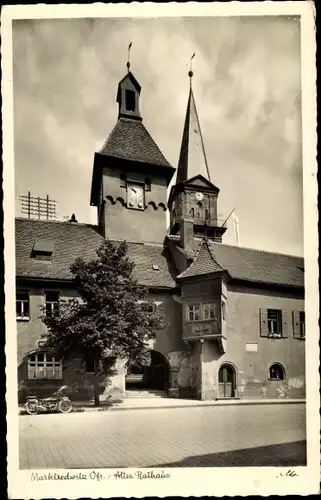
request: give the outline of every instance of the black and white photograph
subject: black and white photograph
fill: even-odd
[[[192,5],[156,4],[41,6],[3,8],[3,77],[4,183],[8,461],[10,498],[105,496],[209,495],[317,493],[319,488],[318,399],[318,295],[316,187],[315,47],[312,4],[308,2],[234,2],[230,5],[217,3]]]

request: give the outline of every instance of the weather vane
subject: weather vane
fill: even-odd
[[[192,66],[192,60],[194,59],[195,55],[195,54],[194,52],[190,59],[188,65],[187,63],[187,67],[189,64],[190,68],[189,72],[188,74],[191,79],[193,75]]]
[[[128,73],[130,69],[130,50],[132,46],[132,42],[131,41],[128,47],[128,52],[127,65]]]

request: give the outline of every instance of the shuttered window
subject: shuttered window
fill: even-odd
[[[262,337],[277,338],[282,338],[288,337],[289,327],[288,312],[275,309],[265,309],[261,308],[260,311],[260,334]]]
[[[305,328],[305,312],[303,311],[293,311],[292,313],[293,327],[293,336],[294,338],[304,340],[306,335]]]

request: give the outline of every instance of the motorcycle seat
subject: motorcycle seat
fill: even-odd
[[[55,401],[58,399],[55,397],[46,397],[48,398],[43,398],[43,401],[48,401],[46,402],[51,401]]]

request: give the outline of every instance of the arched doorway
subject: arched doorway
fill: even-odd
[[[236,371],[234,367],[230,364],[225,363],[221,366],[219,370],[218,376],[218,380],[219,398],[232,398],[236,396]]]
[[[160,352],[152,350],[151,353],[151,362],[149,366],[144,366],[133,363],[129,363],[125,380],[126,386],[126,391],[134,390],[159,391],[163,391],[167,392],[169,387],[169,380],[170,370],[168,361]]]

